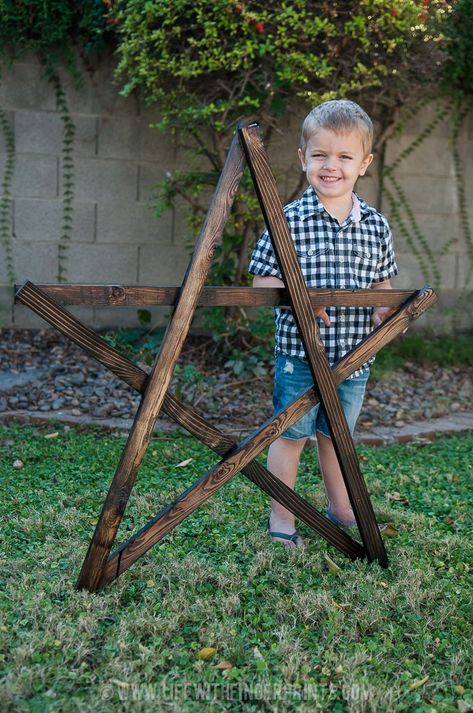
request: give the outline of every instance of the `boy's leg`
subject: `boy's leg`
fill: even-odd
[[[270,471],[290,488],[294,489],[300,457],[302,451],[307,439],[290,439],[281,437],[275,441],[269,447],[267,464]],[[295,532],[295,518],[293,513],[288,510],[273,498],[271,501],[270,530],[281,532],[291,535]]]
[[[356,521],[351,506],[332,440],[329,436],[329,429],[323,410],[320,410],[317,416],[316,434],[320,467],[322,472],[329,506],[329,511],[342,525],[355,525]],[[353,436],[355,427],[363,402],[369,372],[365,372],[360,375],[346,380],[339,385],[337,390],[345,415],[350,432]]]
[[[340,468],[333,444],[332,439],[324,435],[320,432],[317,432],[318,457],[320,466],[324,481],[330,511],[341,524],[350,526],[356,524],[355,518],[353,513],[344,481]]]

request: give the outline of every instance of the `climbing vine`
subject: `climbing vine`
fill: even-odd
[[[86,0],[65,3],[61,0],[3,0],[0,4],[0,66],[7,67],[20,58],[28,51],[33,51],[38,57],[43,68],[45,80],[50,82],[54,89],[57,107],[63,124],[63,133],[61,157],[63,214],[58,251],[58,281],[64,281],[66,274],[66,257],[72,234],[74,186],[74,162],[73,158],[75,127],[68,108],[66,96],[58,72],[59,66],[65,66],[78,84],[82,80],[78,64],[78,55],[83,61],[89,72],[91,68],[90,54],[101,49],[113,39],[114,20],[108,17],[109,3],[102,0]],[[2,182],[2,196],[0,200],[0,239],[5,258],[8,279],[12,284],[15,280],[13,257],[11,222],[11,184],[13,176],[15,151],[13,133],[9,125],[4,111],[0,110],[0,130],[4,137],[7,156]]]
[[[383,195],[387,200],[389,212],[398,231],[403,237],[417,260],[425,279],[441,287],[441,277],[438,262],[447,253],[456,240],[454,236],[447,238],[436,258],[415,217],[415,213],[396,173],[401,163],[415,152],[440,124],[448,125],[460,227],[460,237],[466,249],[468,265],[457,306],[457,313],[461,309],[473,275],[473,238],[468,208],[463,161],[459,142],[461,130],[473,108],[473,0],[459,0],[442,23],[442,38],[441,49],[445,56],[439,77],[442,93],[431,122],[398,156],[391,164],[383,166]],[[397,133],[401,134],[406,118],[405,114],[397,126]],[[416,106],[411,112],[411,116],[422,107]],[[426,96],[424,106],[433,98]]]
[[[0,109],[0,130],[4,137],[6,157],[1,187],[2,193],[0,200],[0,240],[3,248],[4,256],[4,263],[6,268],[7,278],[12,285],[15,281],[15,277],[12,244],[12,226],[11,213],[12,209],[11,184],[13,176],[15,161],[15,144],[14,135],[7,116],[4,111]]]

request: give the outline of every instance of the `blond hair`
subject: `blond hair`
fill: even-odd
[[[317,106],[308,114],[303,122],[300,143],[301,150],[305,153],[308,141],[315,132],[321,128],[332,130],[336,133],[345,133],[356,131],[360,134],[365,157],[371,153],[373,138],[373,124],[367,113],[355,102],[348,100],[330,100]]]

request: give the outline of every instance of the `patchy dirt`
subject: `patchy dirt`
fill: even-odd
[[[80,416],[89,414],[95,418],[132,418],[139,403],[139,395],[102,366],[88,357],[76,346],[52,330],[33,331],[0,329],[0,412],[16,411],[59,412]],[[178,363],[172,389],[176,396],[193,405],[212,423],[224,426],[226,431],[251,431],[271,415],[272,378],[270,374],[263,376],[237,376],[230,370],[223,367],[221,356],[211,340],[193,338],[185,347]],[[447,367],[406,362],[403,368],[394,370],[380,381],[370,380],[361,417],[358,423],[358,431],[367,431],[380,426],[402,427],[414,421],[433,419],[472,409],[473,367]],[[150,368],[141,364],[146,371]]]

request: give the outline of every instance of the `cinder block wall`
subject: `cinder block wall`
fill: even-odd
[[[62,79],[76,132],[74,146],[74,207],[72,240],[66,253],[67,282],[163,285],[180,284],[189,259],[188,237],[181,210],[166,212],[159,220],[152,212],[153,187],[170,171],[183,164],[170,140],[148,125],[158,120],[156,112],[142,107],[136,98],[121,98],[112,77],[111,62],[103,62],[92,77],[86,77],[78,90],[65,73]],[[41,69],[34,57],[28,57],[3,73],[0,89],[0,107],[5,112],[15,138],[15,167],[11,190],[14,269],[16,281],[56,282],[62,218],[62,180],[61,153],[63,126],[52,86],[41,77]],[[422,236],[426,238],[436,266],[424,274],[410,243],[393,224],[400,274],[393,285],[400,288],[417,288],[429,281],[440,291],[441,303],[418,324],[439,333],[472,327],[471,310],[458,306],[467,293],[473,258],[459,218],[448,123],[440,123],[421,146],[400,163],[395,173],[414,212]],[[272,143],[270,153],[283,197],[289,195],[301,174],[296,155],[299,122],[293,120]],[[37,327],[46,325],[25,308],[13,305],[13,295],[4,260],[4,248],[0,244],[0,326]],[[88,323],[97,326],[131,325],[137,323],[136,308],[98,308],[82,306],[72,310]],[[432,120],[436,109],[432,106],[425,108],[406,126],[402,135],[388,142],[386,160],[390,165]],[[390,205],[380,187],[379,173],[375,163],[368,176],[360,180],[357,191],[372,204],[377,206],[390,218]],[[473,175],[473,119],[471,115],[460,137],[460,152],[465,171],[465,188],[468,201]],[[5,139],[0,133],[0,175],[3,175],[6,157]],[[468,202],[469,220],[473,227],[473,206]],[[417,235],[411,233],[421,252],[425,252]],[[157,320],[167,312],[163,309],[156,313]]]

